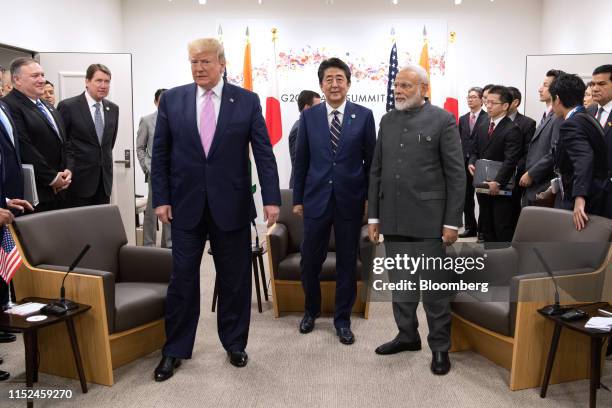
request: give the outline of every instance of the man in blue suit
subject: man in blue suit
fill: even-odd
[[[369,170],[376,141],[374,118],[371,110],[345,100],[351,83],[351,74],[348,66],[339,58],[331,58],[322,62],[318,70],[319,83],[327,101],[303,112],[300,119],[294,176],[294,190],[293,194],[294,212],[304,217],[304,233],[301,251],[302,282],[305,295],[305,314],[299,326],[300,333],[310,333],[314,328],[315,319],[320,315],[321,295],[319,276],[326,256],[331,228],[334,227],[336,250],[336,287],[334,325],[340,341],[344,344],[352,344],[355,338],[350,328],[350,315],[356,296],[356,263],[360,228],[363,223],[368,187]]]
[[[264,207],[264,216],[270,226],[277,220],[281,201],[277,168],[258,97],[253,93],[226,83],[221,79],[226,65],[223,47],[216,39],[198,39],[188,45],[194,83],[170,89],[163,94],[160,101],[154,139],[151,174],[155,212],[162,222],[171,224],[173,268],[166,299],[166,342],[162,351],[163,358],[155,371],[155,381],[163,381],[171,377],[183,358],[191,358],[200,311],[199,271],[206,238],[210,239],[218,282],[218,334],[232,364],[240,368],[247,364],[248,357],[245,351],[248,336],[251,302],[251,236],[250,223],[257,216],[251,191],[249,165],[249,144],[252,149],[259,176]]]

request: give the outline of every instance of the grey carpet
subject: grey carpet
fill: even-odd
[[[48,389],[70,388],[73,392],[72,400],[36,401],[35,407],[166,407],[177,408],[200,407],[345,407],[349,406],[396,407],[492,407],[587,407],[589,391],[588,380],[550,386],[546,400],[539,397],[539,388],[513,392],[508,389],[509,372],[472,352],[451,354],[452,370],[446,377],[436,377],[429,372],[430,353],[426,346],[422,351],[382,357],[374,354],[375,347],[395,336],[396,331],[390,305],[385,303],[371,304],[370,320],[354,317],[352,326],[357,338],[355,345],[345,346],[336,341],[331,318],[320,318],[313,333],[302,335],[296,331],[301,315],[289,315],[274,319],[271,302],[265,303],[263,314],[258,313],[254,294],[249,345],[247,349],[251,360],[246,368],[238,369],[230,365],[216,335],[216,315],[210,312],[214,274],[210,257],[206,254],[203,261],[201,315],[193,358],[185,362],[172,379],[162,383],[152,381],[152,373],[160,358],[159,351],[114,371],[116,384],[112,387],[89,384],[89,394],[81,394],[78,382],[40,373],[38,387]],[[16,343],[0,345],[0,355],[5,361],[0,368],[12,373],[11,379],[0,384],[0,407],[24,407],[26,403],[8,400],[8,390],[24,388],[25,376],[23,342],[20,337]],[[612,407],[612,394],[602,389],[598,394],[598,407]],[[603,383],[612,386],[612,373],[610,360],[603,376]],[[425,343],[427,327],[421,308],[421,336]]]

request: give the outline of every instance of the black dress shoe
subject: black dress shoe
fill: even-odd
[[[471,229],[467,229],[462,233],[457,236],[460,238],[476,237],[477,235],[476,231]]]
[[[4,381],[10,378],[10,374],[8,372],[0,370],[0,381]]]
[[[448,354],[448,352],[432,352],[432,357],[431,370],[433,374],[438,375],[445,375],[450,371],[451,365]]]
[[[421,342],[417,341],[409,343],[405,342],[402,342],[397,339],[393,339],[393,340],[382,345],[375,349],[375,353],[381,355],[389,355],[399,353],[405,351],[417,351],[421,350]]]
[[[244,351],[228,351],[228,355],[230,360],[230,363],[236,367],[245,367],[247,364],[248,360],[248,356],[246,352]]]
[[[484,237],[481,233],[478,233],[477,236],[477,243],[483,243],[485,242]]]
[[[355,337],[350,328],[344,327],[342,328],[338,328],[336,329],[336,333],[339,338],[339,340],[342,344],[349,345],[354,343],[355,339]]]
[[[176,368],[180,367],[181,363],[180,359],[173,357],[163,356],[160,362],[156,368],[154,373],[154,377],[155,381],[160,382],[164,381],[172,377]]]
[[[304,334],[309,333],[314,329],[316,317],[313,317],[306,313],[300,323],[299,328],[300,333]]]
[[[0,332],[0,343],[10,343],[16,341],[16,337],[15,335],[10,333]]]

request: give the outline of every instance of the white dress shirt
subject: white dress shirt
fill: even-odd
[[[344,113],[346,105],[346,99],[338,108],[334,108],[326,102],[327,114],[328,123],[328,127],[331,127],[331,124],[334,116],[332,112],[335,110],[338,111],[338,120],[342,125]]]
[[[102,101],[97,101],[91,97],[87,90],[84,92],[93,122],[95,125],[95,113],[96,109],[95,104],[98,103],[100,104],[100,111],[102,119],[102,123],[104,124],[105,122],[104,107]]]
[[[219,114],[223,88],[224,83],[221,78],[218,83],[212,88],[212,96],[211,96],[214,107],[215,113],[215,122],[218,123],[218,118]],[[205,99],[205,93],[207,92],[203,87],[197,86],[196,105],[196,116],[198,132],[200,131],[200,115]]]
[[[601,116],[600,121],[601,126],[605,129],[610,113],[612,109],[612,100],[607,103],[607,104],[603,106],[604,110],[604,111]],[[599,109],[601,108],[601,105],[598,105],[598,110],[596,114],[599,113]]]

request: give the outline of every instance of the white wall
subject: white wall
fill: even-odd
[[[612,1],[592,0],[582,0],[578,2],[571,0],[543,0],[542,15],[541,54],[570,54],[593,53],[612,53],[612,25],[611,21],[612,11]]]
[[[0,43],[6,44],[35,51],[60,52],[115,52],[122,51],[123,37],[123,23],[121,11],[121,0],[107,0],[101,1],[85,0],[32,0],[22,1],[0,0]]]
[[[139,118],[155,109],[152,102],[154,91],[160,87],[171,87],[191,81],[186,52],[186,43],[195,38],[206,36],[217,36],[217,21],[230,18],[243,20],[293,18],[310,19],[340,17],[344,19],[357,19],[370,18],[373,25],[382,19],[443,19],[447,21],[449,31],[456,31],[458,63],[457,82],[461,113],[466,112],[465,93],[469,87],[493,82],[516,86],[523,90],[526,54],[540,53],[541,0],[465,0],[463,5],[455,6],[452,0],[401,0],[396,7],[386,0],[335,0],[333,6],[326,5],[324,0],[297,1],[265,0],[259,6],[256,0],[210,1],[203,7],[194,0],[153,1],[145,0],[124,0],[123,7],[125,50],[133,53],[134,73],[134,112],[136,125]],[[142,176],[138,171],[136,192],[146,191]],[[284,138],[288,135],[291,123],[284,123]],[[243,64],[241,60],[229,62],[239,67]],[[308,27],[304,27],[304,36],[308,39]]]

